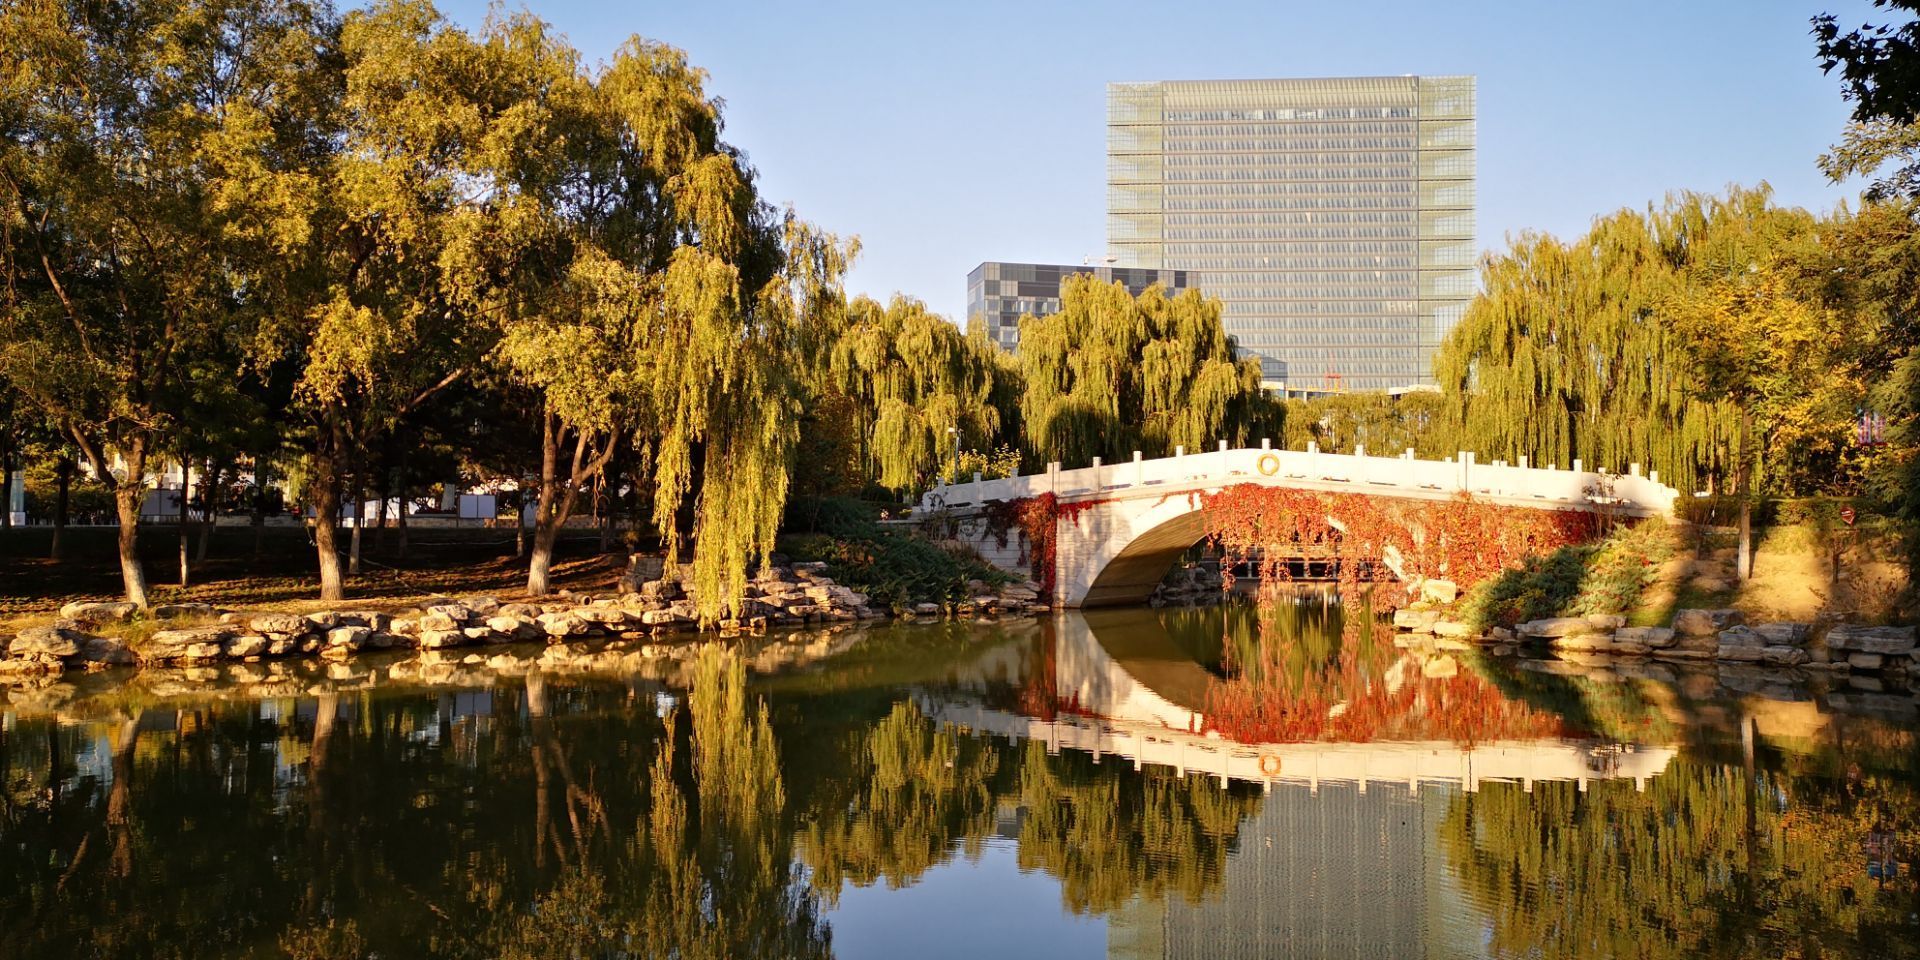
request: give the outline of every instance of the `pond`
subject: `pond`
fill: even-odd
[[[1915,699],[1907,692],[1730,666],[1683,670],[1526,660],[1394,647],[1391,632],[1309,597],[1251,607],[1106,611],[1000,624],[905,624],[807,632],[721,647],[623,645],[376,657],[329,665],[283,663],[89,677],[11,689],[0,737],[0,957],[1479,957],[1908,956],[1917,952]]]

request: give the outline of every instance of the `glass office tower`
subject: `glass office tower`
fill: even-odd
[[[1108,239],[1111,256],[1126,267],[1192,270],[1196,286],[1224,302],[1227,329],[1292,391],[1395,389],[1432,383],[1432,360],[1443,337],[1462,314],[1474,288],[1475,81],[1473,77],[1405,77],[1129,83],[1108,85]]]
[[[1105,283],[1120,282],[1135,297],[1157,283],[1171,296],[1190,287],[1189,275],[1181,270],[1115,268],[1109,265],[1063,265],[999,262],[984,262],[968,274],[968,316],[985,324],[989,337],[1004,349],[1013,350],[1018,341],[1018,323],[1023,316],[1045,317],[1060,312],[1062,283],[1077,274],[1092,274]]]

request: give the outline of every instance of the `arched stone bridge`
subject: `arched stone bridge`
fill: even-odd
[[[1066,470],[1055,463],[1043,474],[941,485],[926,494],[914,511],[915,522],[946,522],[993,564],[1014,573],[1028,575],[1024,537],[1017,528],[1008,532],[1005,544],[986,520],[993,505],[1052,493],[1063,509],[1055,531],[1054,603],[1063,607],[1087,607],[1144,602],[1180,555],[1202,538],[1199,497],[1239,483],[1442,502],[1466,493],[1479,502],[1540,509],[1602,511],[1633,517],[1670,515],[1679,493],[1632,464],[1624,475],[1587,471],[1577,459],[1570,470],[1495,462],[1482,465],[1470,452],[1440,461],[1414,459],[1411,450],[1398,457],[1338,454],[1259,448],[1228,449],[1223,443],[1218,451],[1109,464]]]

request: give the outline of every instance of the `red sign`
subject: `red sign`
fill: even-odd
[[[1850,526],[1854,524],[1857,516],[1856,511],[1850,506],[1843,508],[1840,513],[1840,517],[1844,523]]]

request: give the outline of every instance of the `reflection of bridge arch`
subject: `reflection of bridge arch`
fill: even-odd
[[[1085,713],[1193,732],[1205,730],[1203,706],[1213,676],[1175,643],[1157,618],[1135,611],[1094,613],[1070,614],[1057,619],[1054,632],[1055,686],[1058,699]]]
[[[1630,476],[1611,477],[1589,472],[1477,463],[1466,453],[1456,462],[1259,449],[1223,450],[1217,452],[1085,467],[1030,476],[947,485],[927,493],[915,513],[976,521],[987,515],[989,505],[1051,494],[1064,509],[1053,530],[1055,602],[1070,608],[1143,602],[1180,553],[1201,539],[1200,495],[1240,484],[1419,500],[1450,500],[1464,493],[1488,504],[1548,509],[1609,510],[1636,516],[1667,514],[1679,493],[1632,468]],[[974,522],[970,543],[992,562],[1024,573],[1017,533],[1001,544],[1002,531],[991,531]]]
[[[1209,674],[1178,648],[1153,616],[1065,613],[1055,621],[1055,684],[1059,698],[1082,713],[1049,719],[1029,717],[955,699],[922,698],[921,709],[937,721],[998,736],[1044,742],[1051,753],[1064,749],[1129,758],[1137,768],[1152,764],[1190,773],[1263,784],[1349,782],[1364,790],[1369,783],[1392,781],[1416,790],[1423,783],[1451,784],[1472,792],[1483,782],[1577,781],[1631,777],[1638,787],[1665,769],[1676,753],[1670,748],[1561,738],[1493,741],[1466,746],[1450,741],[1247,744],[1204,733],[1203,705]]]

